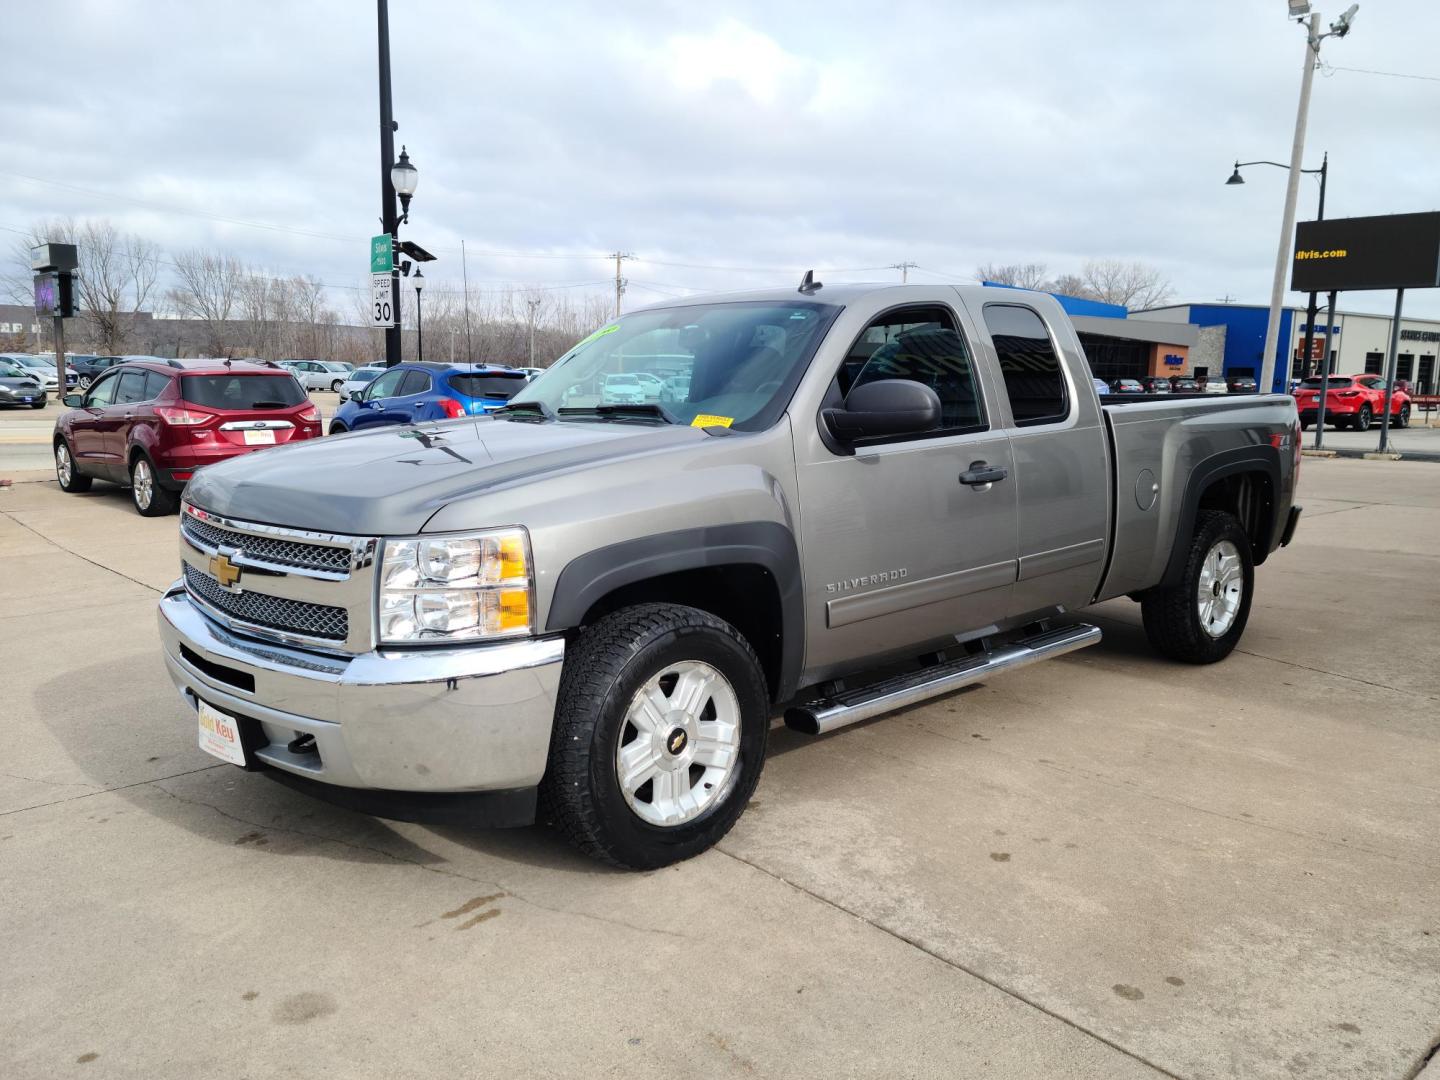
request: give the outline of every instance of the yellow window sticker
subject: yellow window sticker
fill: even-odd
[[[601,337],[619,330],[619,323],[614,323],[596,331],[577,344],[584,345]]]
[[[729,428],[735,420],[731,417],[708,414],[698,414],[692,421],[691,426],[701,428],[715,426]]]

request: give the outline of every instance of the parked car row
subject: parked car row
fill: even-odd
[[[44,409],[47,399],[46,383],[38,373],[5,358],[0,358],[0,405],[9,407],[26,406],[36,409]]]
[[[0,359],[8,362],[38,376],[46,390],[59,393],[59,383],[56,371],[55,357],[51,354],[0,353]],[[66,374],[66,387],[75,387],[79,377],[78,372],[67,361]]]

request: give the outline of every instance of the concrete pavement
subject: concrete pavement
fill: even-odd
[[[819,740],[778,729],[755,802],[718,851],[654,874],[618,874],[577,857],[543,828],[490,833],[386,823],[338,810],[202,756],[162,668],[153,623],[153,600],[175,575],[174,519],[140,519],[113,485],[69,498],[41,479],[0,491],[0,621],[6,738],[0,795],[0,1076],[605,1076],[665,1070],[676,1075],[1011,1077],[1411,1077],[1440,1036],[1440,661],[1433,631],[1440,602],[1440,470],[1427,464],[1305,459],[1298,540],[1259,570],[1257,599],[1242,650],[1215,668],[1177,667],[1147,653],[1135,605],[1122,601],[1095,610],[1107,637],[1102,645]]]

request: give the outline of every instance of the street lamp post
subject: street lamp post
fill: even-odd
[[[1290,17],[1310,16],[1304,25],[1306,36],[1302,81],[1289,168],[1290,173],[1275,266],[1259,390],[1268,393],[1273,389],[1275,356],[1277,349],[1286,269],[1289,264],[1293,239],[1295,211],[1314,71],[1318,64],[1321,44],[1325,38],[1347,36],[1359,5],[1353,3],[1330,27],[1329,33],[1320,34],[1320,13],[1311,11],[1309,0],[1288,0]]]
[[[1303,348],[1304,366],[1301,370],[1309,375],[1313,349],[1315,320],[1318,314],[1318,294],[1313,291],[1309,294],[1307,308],[1307,323]],[[1324,220],[1326,189],[1328,174],[1328,151],[1323,154],[1321,167],[1317,169],[1300,169],[1299,173],[1319,175],[1319,196],[1316,220]],[[1334,317],[1335,295],[1332,291],[1329,298],[1327,322],[1320,368],[1322,379],[1328,377],[1331,330]],[[1226,182],[1227,186],[1245,184],[1239,169],[1254,165],[1265,165],[1287,169],[1292,167],[1277,162],[1262,160],[1241,163],[1237,160],[1230,178]],[[1316,449],[1323,445],[1325,386],[1322,385],[1319,400],[1316,431]],[[1265,393],[1268,383],[1257,382],[1257,389]],[[1266,358],[1274,351],[1267,346]]]
[[[391,237],[393,247],[403,215],[397,213],[396,202],[398,196],[404,210],[403,219],[408,221],[408,208],[418,180],[418,172],[411,163],[403,147],[400,159],[396,161],[393,146],[393,134],[399,128],[393,117],[388,14],[388,0],[377,0],[380,137],[382,188],[382,230]],[[402,321],[400,317],[400,288],[398,270],[391,269],[391,294],[395,304],[394,321],[385,331],[385,361],[387,368],[402,360]]]
[[[418,267],[412,280],[416,294],[417,336],[417,361],[423,362],[423,323],[421,299],[422,291],[426,282],[422,272]]]

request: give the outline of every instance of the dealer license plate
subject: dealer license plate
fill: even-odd
[[[265,445],[274,444],[276,440],[274,431],[270,429],[246,429],[243,433],[245,445]]]
[[[243,747],[240,740],[238,724],[235,718],[218,710],[201,700],[198,705],[198,744],[200,749],[220,759],[236,765],[244,766],[246,761]]]

